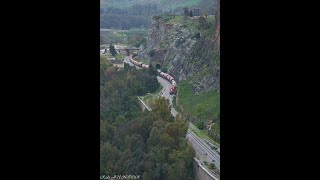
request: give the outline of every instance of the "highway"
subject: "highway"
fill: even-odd
[[[217,152],[220,153],[220,145],[216,143],[211,139],[205,136],[203,136],[203,137],[207,143],[211,144],[209,145],[215,147]],[[189,125],[189,129],[195,131],[196,133],[200,133],[201,134],[200,130],[198,129],[197,128],[197,127],[190,122]]]
[[[186,137],[193,147],[196,153],[197,158],[199,158],[200,162],[204,162],[204,161],[208,162],[208,164],[214,163],[218,170],[220,171],[220,156],[218,153],[211,149],[211,148],[204,140],[199,138],[194,132],[192,132],[190,127],[194,128],[192,123],[189,123],[189,128]],[[170,95],[169,91],[171,86],[171,83],[165,79],[159,76],[157,76],[158,81],[160,82],[164,89],[160,92],[162,97],[164,97],[169,100],[169,102],[171,106],[171,113],[174,117],[179,113],[172,106],[173,95]],[[211,172],[213,177],[214,176],[216,179],[220,179],[219,175],[217,174],[212,173],[212,171],[208,170],[208,172]],[[204,166],[204,167],[208,169],[208,168]]]
[[[219,172],[220,170],[220,156],[218,152],[215,151],[205,142],[209,140],[207,139],[204,140],[200,138],[191,130],[195,128],[193,124],[190,121],[188,131],[186,135],[187,140],[190,142],[194,149],[196,153],[197,158],[201,161],[198,161],[202,163],[205,161],[209,164],[214,163]],[[175,118],[178,113],[172,106],[173,95],[170,95],[169,91],[171,86],[171,83],[165,79],[159,76],[157,76],[157,78],[159,82],[163,87],[163,88],[160,93],[162,97],[164,97],[169,100],[169,101],[171,108],[171,113]],[[204,167],[212,174],[209,176],[214,176],[215,178],[213,179],[220,179],[219,175],[216,173],[214,173],[205,166]],[[124,62],[130,64],[128,65],[133,66],[135,65],[130,62],[129,57],[124,58]],[[141,68],[136,66],[136,68],[141,69]],[[220,152],[220,147],[217,148],[219,148],[219,152]]]
[[[218,169],[220,169],[220,155],[211,149],[211,147],[204,141],[197,136],[196,135],[196,134],[189,129],[186,136],[187,138],[191,143],[196,152],[196,153],[201,161],[205,161],[209,164],[213,162],[217,168]]]

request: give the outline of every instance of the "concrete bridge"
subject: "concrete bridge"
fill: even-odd
[[[130,51],[139,51],[139,48],[126,48],[122,47],[120,48],[115,48],[115,51],[116,49],[119,53],[124,54],[126,54],[128,57],[130,55]]]

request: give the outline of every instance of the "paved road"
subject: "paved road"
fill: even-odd
[[[191,143],[196,153],[201,161],[201,162],[206,161],[207,161],[209,165],[212,161],[214,163],[218,170],[220,170],[220,156],[218,153],[211,149],[211,147],[203,140],[198,137],[189,129],[187,133],[186,137]],[[159,76],[157,78],[164,88],[163,89],[160,93],[162,93],[161,97],[162,96],[169,100],[171,107],[172,105],[173,95],[170,95],[169,91],[171,86],[171,83],[165,79]],[[171,112],[174,117],[179,113],[173,108],[171,108]],[[220,178],[216,174],[215,177]],[[188,125],[192,127],[192,124]]]
[[[201,161],[207,161],[208,163],[209,164],[213,162],[217,168],[218,169],[220,169],[220,155],[218,154],[210,148],[211,147],[207,144],[201,139],[193,132],[190,130],[189,129],[186,136],[191,143],[196,153]]]
[[[212,161],[214,163],[218,170],[220,170],[220,156],[218,153],[211,149],[211,147],[203,140],[198,137],[189,129],[187,133],[186,137],[191,143],[196,153],[201,161],[201,162],[206,161],[207,161],[209,165]],[[162,93],[161,97],[162,96],[169,100],[170,105],[172,106],[173,95],[170,95],[169,91],[171,86],[171,83],[165,79],[159,76],[157,78],[164,88],[163,89],[160,93]],[[174,117],[179,113],[173,108],[171,108],[171,112]],[[220,179],[218,174],[212,174],[218,179]],[[188,126],[192,126],[192,123],[191,125]]]
[[[211,139],[205,136],[203,136],[203,137],[207,143],[208,143],[212,146],[216,147],[218,149],[216,150],[219,154],[220,152],[220,146],[219,144],[215,142]],[[189,129],[191,129],[195,131],[197,132],[195,133],[201,133],[197,127],[190,122],[189,123]]]

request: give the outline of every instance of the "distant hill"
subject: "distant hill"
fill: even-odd
[[[151,4],[156,4],[158,8],[164,11],[173,11],[176,9],[180,9],[184,7],[191,7],[196,6],[204,10],[204,11],[208,11],[209,13],[213,13],[216,5],[216,0],[100,0],[100,7],[103,8],[107,8],[111,7],[116,8],[126,8],[136,4],[144,4],[142,5]]]
[[[165,9],[172,10],[173,10],[178,7],[188,6],[192,6],[197,4],[200,0],[157,0],[100,0],[100,7],[104,8],[108,7],[123,8],[130,7],[135,4],[157,4],[158,8],[162,10],[167,10]]]
[[[203,14],[215,14],[216,2],[218,0],[153,0],[100,0],[100,28],[112,28],[125,30],[133,28],[148,28],[151,22],[151,18],[155,15],[166,14],[172,14],[179,15],[183,14],[183,7],[194,8],[199,8],[202,15]]]

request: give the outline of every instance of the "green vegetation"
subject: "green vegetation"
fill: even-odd
[[[131,47],[138,47],[142,44],[146,45],[147,37],[148,36],[147,31],[146,29],[140,29],[122,30],[118,30],[108,29],[106,30],[101,30],[100,33],[100,44],[120,44],[127,45]]]
[[[213,29],[214,20],[214,16],[210,16],[207,18],[201,17],[194,19],[193,19],[189,17],[176,15],[177,16],[171,16],[163,15],[159,17],[161,17],[164,19],[163,21],[168,23],[179,24],[183,25],[185,27],[192,30],[200,30],[198,29],[204,30],[209,29],[211,26]],[[214,32],[212,28],[211,30]]]
[[[148,93],[148,92],[153,93],[154,87],[146,86],[146,84],[152,82],[155,78],[151,76],[145,71],[136,70],[136,69],[129,66],[125,66],[124,70],[119,69],[115,67],[110,67],[110,63],[109,63],[101,56],[100,67],[100,97],[101,101],[100,108],[100,118],[104,119],[108,119],[111,121],[117,117],[117,113],[125,116],[125,118],[132,118],[139,114],[139,110],[136,97],[137,95],[142,96]],[[154,88],[157,89],[158,87]],[[160,84],[157,85],[160,86]]]
[[[196,95],[193,94],[191,86],[188,82],[184,80],[179,82],[178,86],[178,90],[179,106],[182,106],[178,109],[183,109],[184,113],[190,114],[192,117],[196,117],[197,121],[196,125],[199,129],[198,134],[201,133],[205,136],[211,137],[215,141],[219,143],[220,141],[220,94],[215,91],[211,91]],[[210,121],[211,128],[209,132],[207,126]]]
[[[172,19],[173,19],[177,16],[176,15],[166,14],[160,14],[162,15],[155,16],[154,15],[153,20],[155,20],[163,22],[167,22]]]
[[[207,161],[203,161],[206,166],[208,166],[208,162]]]
[[[104,8],[100,8],[100,27],[103,28],[113,28],[117,29],[128,30],[132,28],[148,28],[148,25],[149,27],[151,21],[151,17],[156,14],[161,14],[164,12],[160,10],[158,10],[156,5],[146,4],[135,4],[131,2],[130,1],[131,5],[130,7],[125,7],[123,3],[120,8],[117,8],[110,6]]]
[[[162,67],[161,70],[162,72],[167,73],[168,72],[168,68],[166,67]]]
[[[100,55],[100,73],[106,71],[108,67],[111,67],[112,65],[107,59],[107,57],[103,55]]]
[[[100,54],[100,56],[102,56],[106,59],[111,58],[115,58],[110,54]],[[116,57],[118,55],[117,53]]]
[[[155,55],[155,50],[153,49],[149,51],[149,56],[152,57]]]
[[[108,7],[121,8],[129,8],[133,6],[133,5],[142,4],[150,6],[155,7],[163,12],[166,10],[173,11],[176,9],[179,9],[186,6],[193,6],[198,4],[202,0],[174,0],[176,1],[168,0],[122,0],[100,0],[100,7],[104,8]]]
[[[126,56],[127,55],[121,54],[116,54],[115,58],[118,60],[119,60],[123,61]]]
[[[161,83],[158,89],[158,90],[153,93],[151,93],[142,97],[141,97],[144,102],[151,108],[154,108],[155,102],[155,101],[161,97],[159,93],[161,93],[159,92],[163,89],[163,85],[162,87]]]
[[[144,64],[150,64],[149,61],[150,60],[144,59],[140,59],[136,57],[134,59],[138,62],[142,62]]]
[[[176,108],[177,107],[176,102],[176,96],[173,96],[172,104],[173,108]]]
[[[180,81],[178,86],[179,90],[179,102],[183,107],[183,109],[191,113],[191,115],[200,117],[201,118],[214,116],[218,116],[218,115],[220,111],[220,96],[218,92],[214,91],[212,91],[196,95],[193,94],[191,86],[189,85],[187,81]]]
[[[216,141],[212,141],[212,137],[213,139],[214,137],[215,136],[209,137],[208,133],[203,130],[202,130],[195,126],[188,126],[191,128],[192,132],[194,132],[199,138],[208,140],[208,141],[217,146],[220,146],[220,144],[216,142],[220,142],[218,141],[220,140],[214,139]],[[213,131],[216,131],[218,135],[220,133],[220,129],[217,125],[217,129],[213,129]],[[211,148],[215,150],[217,149],[215,147],[211,147],[212,146],[208,144]]]
[[[141,179],[179,179],[190,180],[194,179],[192,162],[195,154],[192,148],[185,140],[186,133],[188,128],[186,123],[180,118],[174,119],[170,112],[168,101],[162,98],[155,101],[155,105],[152,111],[140,112],[136,96],[146,94],[147,90],[143,92],[142,88],[145,86],[144,82],[155,77],[150,75],[148,71],[138,70],[126,65],[124,69],[109,66],[104,56],[100,56],[100,65],[100,174],[105,175],[130,174],[141,175]]]
[[[105,55],[101,55],[100,53],[100,66],[101,64],[102,63],[104,62],[107,61],[107,57]]]
[[[114,46],[111,44],[109,47],[110,53],[113,55],[111,56],[115,56],[117,53]]]
[[[216,168],[215,164],[213,163],[211,163],[209,168],[212,170],[215,170]]]
[[[200,138],[203,139],[203,136],[202,138],[201,134],[198,133],[194,130],[192,130],[193,133]]]
[[[169,20],[168,23],[180,24],[189,29],[190,29],[194,30],[198,28],[198,21],[195,19],[186,18],[185,20],[184,16],[177,16],[174,18]]]
[[[197,123],[197,127],[201,130],[203,130],[205,126],[205,124],[203,123],[205,123],[203,119],[199,119]]]
[[[193,8],[200,8],[200,14],[214,14],[216,5],[215,1],[211,0],[174,0],[176,1],[168,0],[100,0],[101,7],[100,8],[100,24],[101,28],[111,28],[127,30],[133,28],[148,28],[151,22],[151,17],[162,14],[181,15],[185,14],[183,8],[186,7],[190,10]],[[195,15],[188,10],[188,16]]]

